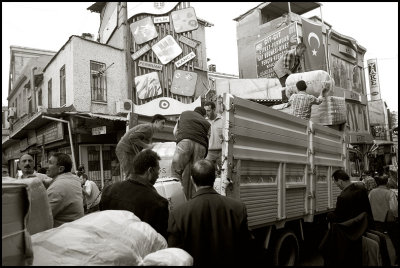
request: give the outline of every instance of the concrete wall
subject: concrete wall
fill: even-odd
[[[120,50],[81,39],[77,37],[73,37],[72,43],[73,49],[73,89],[74,87],[73,101],[75,108],[79,111],[89,111],[95,113],[115,114],[115,101],[127,99],[127,81],[125,69],[125,65],[123,63],[124,52]],[[107,103],[93,102],[91,100],[90,61],[94,61],[106,64],[106,68],[113,64],[105,73],[106,77]]]
[[[43,107],[48,108],[48,83],[51,78],[52,80],[52,108],[60,107],[60,70],[65,64],[66,88],[66,102],[65,106],[69,106],[73,103],[74,99],[73,88],[73,75],[74,71],[73,67],[73,63],[72,46],[70,40],[59,52],[55,57],[51,63],[47,67],[43,75],[42,88],[42,101]]]

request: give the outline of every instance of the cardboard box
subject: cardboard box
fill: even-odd
[[[345,123],[347,119],[347,115],[345,99],[341,97],[331,96],[327,96],[329,97],[324,98],[323,102],[319,105],[313,105],[312,107],[311,120],[316,123],[324,125],[336,125]]]
[[[169,210],[172,210],[176,207],[186,202],[186,198],[184,194],[182,186],[180,181],[174,178],[159,178],[156,182],[154,186],[159,194],[167,199],[169,203]]]
[[[151,149],[154,151],[159,155],[161,159],[159,162],[160,167],[159,178],[164,178],[171,177],[171,167],[172,161],[176,146],[176,142],[164,142],[160,143],[155,143],[155,146]]]

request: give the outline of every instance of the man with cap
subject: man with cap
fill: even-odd
[[[296,84],[297,89],[300,90],[296,93],[290,96],[289,100],[289,104],[291,107],[291,111],[293,115],[304,119],[309,120],[311,116],[311,106],[315,104],[319,105],[323,102],[322,91],[318,98],[315,97],[307,93],[306,92],[307,86],[304,80],[299,80]]]

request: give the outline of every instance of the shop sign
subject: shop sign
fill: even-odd
[[[65,123],[59,122],[54,122],[50,123],[46,126],[38,130],[36,135],[37,137],[37,144],[39,145],[43,145],[43,141],[46,144],[60,140],[64,139],[63,124]]]
[[[102,127],[98,127],[92,128],[92,133],[93,137],[95,135],[99,135],[106,134],[106,126],[100,126]]]
[[[341,44],[339,44],[339,52],[348,56],[354,59],[356,59],[356,51],[349,47]]]
[[[133,54],[131,56],[133,60],[136,60],[137,59],[146,53],[150,50],[150,46],[147,44]]]
[[[376,100],[380,99],[380,90],[378,74],[377,60],[375,59],[369,59],[367,62],[368,67],[368,71],[370,84],[370,88],[371,100]]]
[[[166,23],[170,21],[169,18],[169,16],[164,16],[160,17],[154,17],[154,24],[161,23]]]
[[[145,68],[152,69],[160,71],[162,70],[163,65],[155,63],[143,61],[139,60],[138,66],[141,67]]]
[[[265,37],[261,40],[255,43],[256,61],[257,78],[273,78],[276,76],[273,70],[275,64],[285,52],[293,48],[297,45],[297,24],[293,23]]]
[[[191,52],[176,62],[175,63],[176,67],[180,67],[192,59],[196,57],[195,53],[193,51]]]
[[[199,43],[195,41],[184,36],[180,36],[179,41],[193,48],[195,48],[198,44]]]
[[[344,96],[346,100],[350,100],[348,99],[356,101],[358,101],[359,103],[360,99],[360,95],[358,93],[346,90],[344,92]]]

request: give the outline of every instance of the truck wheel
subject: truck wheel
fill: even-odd
[[[273,265],[278,266],[292,266],[297,265],[299,258],[299,247],[298,240],[294,232],[289,230],[285,230],[278,234],[273,251]]]

